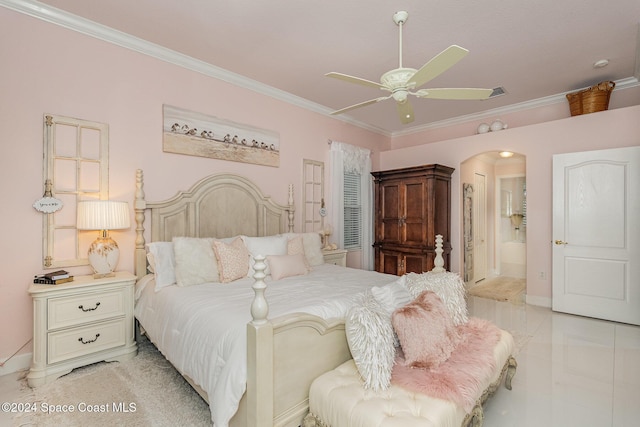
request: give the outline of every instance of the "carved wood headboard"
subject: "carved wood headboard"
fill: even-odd
[[[151,220],[151,241],[171,241],[173,237],[212,237],[221,238],[239,235],[256,236],[265,236],[294,231],[294,215],[293,186],[289,184],[288,205],[280,205],[264,195],[257,185],[242,176],[231,174],[217,174],[203,178],[186,191],[181,191],[168,200],[157,202],[147,202],[144,195],[143,170],[136,170],[136,189],[134,207],[136,224],[135,263],[136,275],[140,278],[146,274],[146,254],[144,232],[145,219],[148,209]]]

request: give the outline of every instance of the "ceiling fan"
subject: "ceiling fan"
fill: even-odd
[[[354,109],[377,103],[393,97],[396,102],[400,121],[404,124],[411,123],[414,119],[413,108],[407,96],[411,95],[421,98],[465,100],[480,100],[489,98],[493,90],[480,88],[450,88],[416,89],[439,75],[460,61],[469,51],[457,45],[450,46],[422,66],[419,70],[403,67],[402,60],[402,28],[408,17],[408,11],[398,11],[393,16],[393,20],[399,28],[399,67],[383,74],[380,79],[380,83],[336,72],[327,73],[326,76],[391,92],[390,95],[369,100],[332,112],[332,116]]]

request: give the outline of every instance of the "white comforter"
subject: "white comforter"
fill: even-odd
[[[208,393],[212,419],[216,427],[226,427],[237,410],[246,387],[246,324],[251,321],[250,308],[254,293],[251,287],[255,280],[248,278],[226,284],[206,284],[187,287],[169,286],[155,293],[153,276],[147,276],[137,283],[135,315],[151,340],[163,354],[181,373],[190,377]],[[383,285],[394,281],[398,277],[371,272],[325,264],[316,267],[307,275],[287,278],[277,281],[266,280],[268,286],[265,294],[269,304],[269,318],[295,312],[310,313],[326,319],[344,317],[358,294],[370,287]]]

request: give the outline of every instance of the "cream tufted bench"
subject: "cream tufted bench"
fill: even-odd
[[[304,420],[303,427],[439,427],[482,426],[483,420],[482,404],[495,392],[505,377],[505,388],[511,390],[511,381],[517,365],[513,357],[514,343],[512,336],[507,331],[502,331],[501,339],[494,348],[495,371],[489,380],[479,388],[485,391],[477,396],[477,402],[471,413],[467,414],[462,407],[452,402],[409,391],[393,384],[388,390],[377,392],[365,389],[354,361],[350,360],[317,378],[311,385],[309,397],[310,412]]]

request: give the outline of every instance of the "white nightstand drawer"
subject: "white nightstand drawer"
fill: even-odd
[[[125,313],[125,300],[124,289],[113,290],[115,291],[96,293],[92,292],[79,295],[57,298],[50,298],[48,301],[48,323],[47,327],[50,331],[60,328],[83,324],[84,323],[98,321],[124,315]]]
[[[111,321],[60,331],[49,333],[47,338],[48,342],[48,358],[47,363],[51,364],[124,345],[126,341],[126,320],[123,316],[123,318]]]
[[[331,264],[346,267],[346,258],[347,250],[341,249],[335,249],[331,250],[323,250],[324,263]]]

